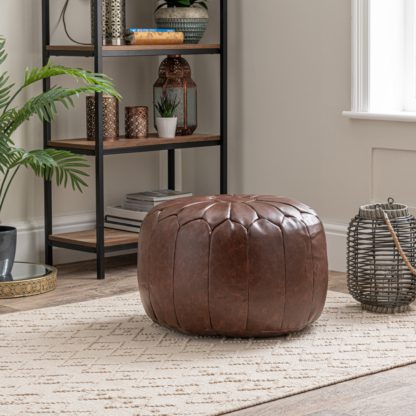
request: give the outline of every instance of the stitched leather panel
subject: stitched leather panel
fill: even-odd
[[[256,211],[251,207],[245,203],[237,203],[232,203],[231,208],[230,219],[235,222],[239,223],[245,227],[245,228],[249,228],[251,224],[252,224],[259,218]]]
[[[208,333],[211,329],[209,306],[209,261],[210,239],[211,229],[205,221],[201,220],[196,220],[184,226],[179,230],[176,248],[176,253],[174,277],[174,301],[176,313],[180,327],[187,332],[193,332],[201,330]],[[192,249],[189,248],[190,240],[192,243]]]
[[[239,224],[234,223],[230,221],[225,221],[212,232],[210,255],[209,288],[210,310],[211,320],[213,328],[221,333],[225,333],[229,331],[240,333],[245,331],[248,313],[248,286],[247,253],[247,242],[248,238],[246,229]]]
[[[280,226],[282,223],[285,217],[283,213],[273,206],[266,202],[255,201],[247,204],[250,206],[256,211],[258,216],[262,218],[266,219],[276,225]]]
[[[320,276],[328,276],[328,266],[327,257],[321,255],[322,250],[326,251],[326,242],[324,229],[322,224],[316,216],[303,214],[303,217],[309,231],[310,239],[311,237],[314,280],[314,300],[312,304],[311,313],[308,321],[312,322],[319,318],[322,312],[324,305],[324,301],[320,302],[321,299],[325,300],[326,298],[328,287],[328,278],[320,278]]]
[[[211,207],[215,205],[215,202],[210,202],[204,201],[196,204],[187,206],[186,208],[179,213],[178,218],[179,223],[181,226],[189,222],[204,218],[206,211]]]
[[[283,231],[285,250],[286,280],[285,313],[283,327],[287,329],[302,328],[307,326],[313,299],[313,277],[312,270],[307,269],[311,266],[311,253],[309,236],[306,229],[305,225],[294,218],[286,218],[283,224]]]
[[[147,314],[153,321],[158,321],[155,315],[150,301],[149,282],[151,262],[148,260],[151,252],[152,241],[152,237],[154,229],[158,223],[159,211],[147,216],[147,220],[143,224],[141,228],[141,237],[144,237],[141,241],[140,248],[138,251],[138,264],[143,265],[138,270],[138,276],[139,290],[141,294],[142,303]]]
[[[226,220],[230,218],[231,210],[231,204],[228,202],[222,201],[210,207],[205,213],[203,218],[208,222],[212,229],[222,223]]]
[[[159,222],[157,227],[153,228],[153,234],[151,240],[150,254],[148,257],[149,265],[146,265],[149,275],[149,282],[150,300],[155,314],[159,323],[165,326],[174,327],[178,326],[174,305],[174,287],[173,283],[174,275],[175,250],[177,234],[179,227],[176,216],[172,216]]]
[[[260,328],[265,332],[275,332],[276,328],[281,328],[283,323],[285,302],[285,256],[282,232],[279,227],[266,220],[262,219],[253,224],[249,231],[248,258],[249,282],[249,313],[247,325],[247,330],[254,332]]]

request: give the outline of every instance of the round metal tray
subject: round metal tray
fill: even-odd
[[[0,277],[0,299],[23,297],[36,295],[48,292],[53,290],[56,288],[57,278],[57,269],[51,266],[47,266],[38,264],[15,262],[13,267],[11,276],[4,277]]]

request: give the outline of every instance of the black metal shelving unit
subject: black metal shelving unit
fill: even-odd
[[[228,44],[227,40],[228,0],[220,0],[220,44],[201,45],[149,46],[140,47],[132,46],[102,46],[101,0],[94,0],[96,5],[94,44],[90,46],[62,46],[50,44],[50,0],[42,0],[42,22],[43,54],[42,61],[45,65],[51,56],[82,57],[90,57],[94,59],[94,72],[103,72],[104,58],[157,56],[172,55],[220,55],[220,135],[196,135],[189,138],[181,137],[167,142],[162,140],[142,141],[147,139],[129,141],[128,145],[107,145],[103,140],[103,106],[101,94],[96,94],[96,141],[89,143],[82,139],[53,141],[51,135],[51,125],[44,122],[44,148],[57,147],[69,150],[75,153],[88,155],[95,158],[96,196],[96,229],[86,232],[53,235],[53,200],[51,182],[45,180],[44,189],[45,245],[45,263],[53,266],[53,247],[57,247],[88,252],[96,254],[98,279],[105,279],[105,253],[137,248],[137,235],[132,233],[111,234],[104,229],[104,167],[105,157],[114,154],[147,152],[152,151],[168,151],[168,189],[175,189],[175,149],[220,146],[220,193],[227,194],[228,171],[227,134],[228,130],[227,119],[228,96],[227,89],[227,75],[228,69],[227,54]],[[51,86],[49,78],[43,82],[43,90],[47,91]]]

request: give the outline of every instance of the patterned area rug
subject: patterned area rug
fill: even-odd
[[[0,316],[0,414],[4,415],[143,416],[216,415],[365,375],[416,361],[416,310],[401,315],[387,316],[364,312],[347,296],[330,292],[324,314],[320,320],[304,332],[278,339],[256,340],[228,340],[217,338],[195,338],[183,336],[157,326],[146,317],[136,293],[76,304]]]

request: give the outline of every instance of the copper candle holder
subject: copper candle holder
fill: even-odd
[[[148,107],[144,106],[136,106],[132,107],[125,107],[125,120],[126,138],[147,138],[149,133],[149,111]]]
[[[119,108],[118,101],[115,97],[109,96],[103,96],[103,139],[106,141],[114,141],[119,139]],[[96,128],[95,105],[96,100],[94,96],[86,96],[87,118],[87,139],[93,141],[96,139]]]

